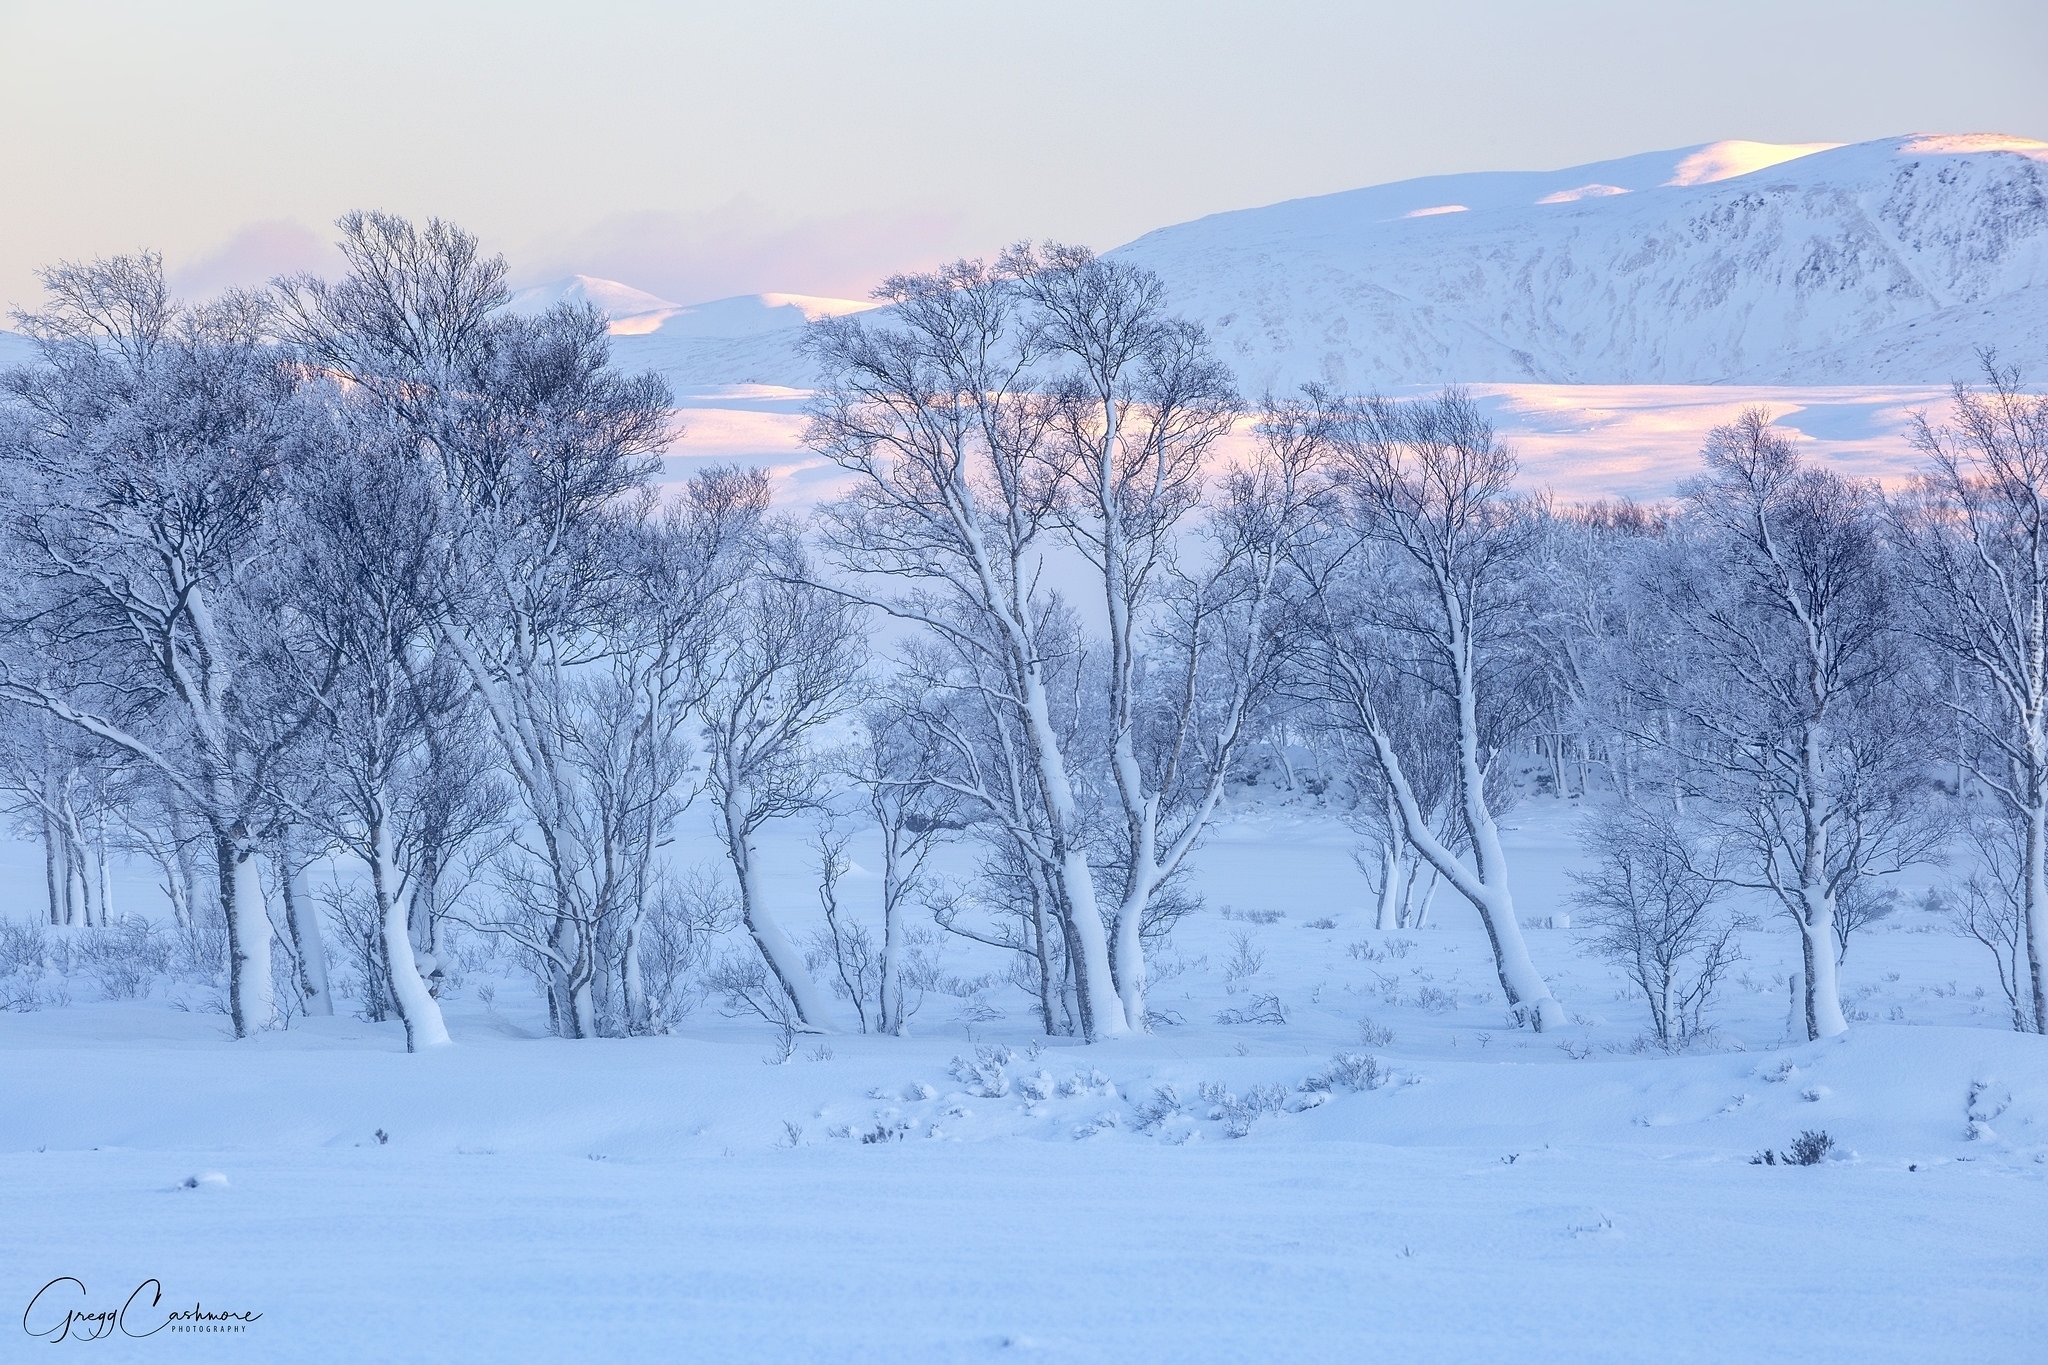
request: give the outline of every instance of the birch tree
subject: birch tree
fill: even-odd
[[[1637,659],[1649,708],[1677,716],[1674,730],[1640,736],[1684,758],[1687,793],[1699,797],[1701,814],[1741,841],[1748,854],[1746,883],[1773,896],[1799,928],[1803,967],[1796,982],[1806,1036],[1819,1039],[1847,1031],[1837,983],[1838,905],[1866,879],[1926,857],[1938,838],[1923,816],[1924,766],[1930,751],[1923,707],[1914,699],[1874,491],[1805,465],[1791,441],[1772,428],[1768,411],[1753,408],[1711,433],[1702,454],[1706,470],[1689,488],[1686,516],[1673,526],[1656,579],[1677,648]]]
[[[1983,388],[1955,387],[1949,424],[1916,416],[1913,440],[1926,465],[1917,486],[1893,505],[1902,565],[1912,588],[1913,628],[1954,669],[1959,687],[1941,696],[1957,730],[1960,764],[2011,813],[2020,844],[2014,861],[2021,896],[2023,1016],[2034,1032],[2048,1032],[2048,397],[2025,392],[2019,372],[1986,355]]]
[[[1515,463],[1467,396],[1454,389],[1434,399],[1402,404],[1376,398],[1355,403],[1339,430],[1334,457],[1345,500],[1329,536],[1306,557],[1307,667],[1338,721],[1353,732],[1386,783],[1408,845],[1479,912],[1510,1012],[1540,1032],[1562,1023],[1565,1016],[1528,954],[1518,919],[1497,820],[1497,760],[1530,720],[1531,701],[1524,625],[1529,518],[1509,493]],[[1402,757],[1402,697],[1416,688],[1445,710],[1443,738],[1453,779],[1457,828],[1469,850],[1470,863],[1438,832]]]
[[[597,1030],[592,982],[599,967],[595,928],[608,909],[601,887],[607,865],[571,748],[579,679],[616,647],[602,630],[624,588],[615,542],[621,501],[646,486],[669,433],[669,395],[658,377],[621,375],[611,367],[605,317],[594,309],[563,306],[534,319],[507,315],[504,260],[482,255],[473,237],[437,220],[422,227],[386,214],[353,214],[340,223],[349,273],[333,285],[307,276],[281,282],[277,326],[304,364],[344,376],[386,407],[408,432],[439,482],[449,515],[442,559],[433,580],[436,634],[474,687],[486,728],[523,804],[536,876],[515,868],[512,890],[551,926],[528,946],[549,966],[548,993],[555,1028],[569,1037],[589,1037]]]
[[[415,694],[424,675],[447,665],[432,658],[431,598],[421,596],[441,549],[442,500],[411,455],[405,434],[383,413],[336,403],[329,418],[305,434],[296,467],[289,557],[273,604],[282,625],[275,663],[279,688],[301,691],[318,717],[317,777],[300,810],[360,860],[369,876],[383,974],[412,1052],[451,1042],[442,1015],[415,953],[408,908],[413,882],[400,855],[400,836],[428,761]],[[279,867],[286,879],[297,869]]]
[[[719,664],[719,682],[706,703],[703,729],[710,792],[717,805],[716,826],[739,886],[742,920],[802,1029],[822,1032],[830,1027],[829,1012],[803,958],[765,894],[757,835],[769,821],[812,809],[819,803],[826,771],[810,737],[856,702],[852,684],[865,661],[864,639],[853,603],[805,581],[793,551],[784,545],[778,566],[753,578],[740,595],[726,626],[728,646]]]
[[[9,648],[0,652],[0,697],[36,707],[151,768],[208,827],[228,940],[230,1016],[238,1038],[272,1026],[277,1016],[271,967],[272,934],[258,869],[267,777],[284,726],[245,668],[263,624],[240,610],[243,588],[270,539],[275,464],[293,419],[294,376],[262,342],[261,309],[244,297],[190,310],[170,301],[158,257],[146,255],[55,267],[42,275],[50,301],[43,311],[17,319],[37,343],[38,363],[6,376],[6,391],[15,413],[5,440],[11,499],[4,536],[19,571],[0,608]],[[73,677],[56,681],[21,662],[38,655],[81,661]]]
[[[822,535],[848,592],[974,656],[973,684],[987,701],[1013,713],[1039,826],[1010,828],[1050,888],[1069,949],[1082,1032],[1090,1041],[1129,1031],[1123,1003],[1115,993],[1080,792],[1057,724],[1042,633],[1048,595],[1040,585],[1057,520],[1061,484],[1050,447],[1058,406],[1041,393],[1034,371],[1045,350],[1028,325],[1014,265],[960,262],[932,274],[893,277],[875,295],[890,307],[886,324],[851,316],[814,325],[810,340],[824,379],[805,439],[855,478],[849,495],[827,509]]]

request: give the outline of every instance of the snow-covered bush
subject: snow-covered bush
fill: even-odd
[[[1252,1087],[1241,1097],[1213,1083],[1204,1083],[1200,1090],[1201,1098],[1212,1106],[1210,1118],[1223,1124],[1226,1135],[1236,1139],[1246,1136],[1259,1118],[1284,1112],[1289,1093],[1286,1087],[1271,1083],[1263,1083]]]
[[[42,973],[47,948],[47,931],[43,925],[31,922],[25,923],[0,918],[0,978],[13,977],[34,978]]]
[[[1184,1112],[1181,1100],[1176,1087],[1169,1083],[1156,1088],[1151,1098],[1136,1109],[1136,1129],[1141,1132],[1151,1131]]]
[[[1299,1088],[1305,1093],[1330,1092],[1341,1089],[1357,1092],[1380,1088],[1388,1079],[1388,1073],[1372,1054],[1339,1053],[1334,1055],[1324,1069],[1304,1080]]]
[[[955,1056],[951,1064],[951,1075],[973,1089],[973,1093],[983,1098],[1001,1098],[1010,1092],[1011,1082],[1004,1068],[1015,1059],[1009,1047],[998,1045],[978,1045],[972,1058]]]
[[[1823,1130],[1805,1130],[1782,1152],[1775,1152],[1767,1147],[1751,1158],[1750,1164],[1805,1166],[1818,1165],[1828,1158],[1835,1146],[1833,1138]]]
[[[1361,1017],[1358,1022],[1360,1040],[1369,1047],[1388,1047],[1394,1042],[1395,1036],[1392,1030],[1377,1024],[1369,1017]]]
[[[171,973],[176,947],[169,935],[147,920],[130,916],[107,926],[83,930],[77,945],[77,961],[96,986],[104,1000],[128,1000],[146,997],[154,981]]]
[[[1266,958],[1264,951],[1249,932],[1240,930],[1232,935],[1233,952],[1225,966],[1225,980],[1231,987],[1259,973],[1264,969]]]

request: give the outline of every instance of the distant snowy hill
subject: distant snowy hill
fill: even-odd
[[[15,332],[0,329],[0,372],[15,366],[26,364],[34,357],[33,343],[26,337]]]
[[[2048,143],[1980,135],[1914,137],[1843,146],[1724,143],[1550,172],[1441,176],[1219,215],[1150,233],[1115,253],[1160,273],[1180,310],[1204,322],[1250,391],[1316,380],[1351,388],[1447,382],[1686,383],[1729,381],[1812,384],[1937,382],[1971,373],[1975,346],[1990,345],[2040,371],[2048,364]]]
[[[1157,271],[1177,311],[1202,322],[1250,395],[1311,381],[1357,390],[1446,383],[1606,385],[1937,385],[1975,373],[1977,348],[1989,345],[2036,377],[2048,377],[2048,142],[1978,134],[1914,136],[1848,145],[1724,142],[1558,170],[1430,177],[1212,216],[1150,233],[1112,253]],[[620,282],[579,275],[518,291],[512,308],[532,313],[566,300],[594,303],[610,314],[619,363],[662,371],[683,395],[750,385],[802,389],[816,381],[798,345],[805,322],[871,307],[860,301],[771,292],[684,306]],[[0,332],[0,365],[27,358],[24,339]]]
[[[612,334],[634,335],[654,331],[665,319],[679,311],[681,306],[620,282],[582,275],[574,275],[567,278],[522,289],[513,294],[509,306],[514,313],[534,315],[562,303],[586,303],[596,305],[610,317]]]

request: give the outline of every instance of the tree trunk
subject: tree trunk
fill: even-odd
[[[824,1032],[831,1028],[823,999],[811,978],[802,957],[767,906],[759,883],[758,850],[752,845],[747,823],[750,815],[739,793],[728,792],[722,806],[726,846],[739,883],[743,921],[805,1031]]]
[[[42,824],[45,855],[49,923],[54,926],[63,925],[68,892],[69,872],[64,855],[65,847],[62,833],[47,806],[42,809]]]
[[[2048,1033],[2048,976],[2044,976],[2043,950],[2048,947],[2048,797],[2033,793],[2033,801],[2027,814],[2025,947],[2032,995],[2033,1032]]]
[[[422,979],[409,932],[407,906],[392,893],[397,880],[396,860],[388,824],[380,819],[372,827],[370,868],[382,932],[386,971],[392,997],[405,1030],[408,1053],[451,1043],[439,1005]]]
[[[237,1039],[275,1026],[277,1019],[270,953],[272,937],[270,921],[264,907],[260,877],[253,845],[235,833],[224,830],[215,833],[218,883],[228,942],[230,1016]]]
[[[1403,845],[1397,833],[1390,832],[1381,842],[1382,881],[1377,904],[1375,927],[1382,932],[1399,927],[1403,883],[1412,884],[1412,878],[1407,877],[1402,855]]]
[[[1804,888],[1804,912],[1799,916],[1802,930],[1803,975],[1806,1015],[1805,1024],[1808,1040],[1837,1036],[1849,1030],[1840,1002],[1835,953],[1833,903],[1823,887]]]
[[[906,949],[901,900],[901,838],[903,832],[899,816],[886,812],[882,821],[884,940],[880,971],[880,1032],[893,1036],[907,1036],[908,1024],[904,1009],[902,975]]]
[[[1125,1022],[1132,1031],[1144,1031],[1147,1026],[1147,969],[1143,951],[1142,928],[1144,911],[1157,891],[1159,881],[1156,868],[1149,857],[1133,856],[1128,872],[1129,882],[1115,925],[1114,958],[1115,981]],[[1150,847],[1154,832],[1149,817],[1143,824],[1144,847]]]
[[[306,1015],[331,1018],[334,1012],[322,925],[305,883],[305,867],[298,842],[291,827],[286,827],[277,838],[275,868],[286,915],[286,926],[298,965]]]

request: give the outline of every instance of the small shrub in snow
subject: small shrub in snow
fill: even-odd
[[[1340,1088],[1355,1092],[1375,1089],[1386,1083],[1387,1075],[1375,1056],[1369,1054],[1340,1053],[1335,1055],[1324,1069],[1303,1081],[1300,1088],[1305,1092],[1330,1092]]]
[[[972,1059],[956,1056],[951,1063],[951,1074],[980,1097],[992,1099],[1004,1097],[1010,1092],[1011,1082],[1004,1068],[1015,1059],[1010,1049],[1000,1045],[978,1045]]]
[[[1213,1106],[1210,1117],[1222,1123],[1226,1134],[1233,1138],[1241,1138],[1249,1134],[1253,1125],[1260,1117],[1284,1112],[1289,1093],[1286,1088],[1276,1084],[1262,1084],[1253,1087],[1241,1098],[1218,1085],[1204,1083],[1200,1090],[1203,1100]]]
[[[1433,986],[1424,986],[1419,989],[1414,1003],[1431,1013],[1442,1013],[1457,1009],[1457,1001],[1454,994]]]
[[[1369,1047],[1388,1047],[1394,1042],[1395,1036],[1392,1030],[1379,1025],[1368,1017],[1360,1017],[1358,1028],[1361,1041]]]
[[[43,969],[46,950],[46,931],[43,925],[0,919],[0,977],[20,976],[32,979],[40,975]]]
[[[1284,918],[1285,912],[1278,910],[1237,910],[1225,905],[1221,911],[1222,918],[1261,925],[1271,925]]]
[[[1338,926],[1332,918],[1326,916],[1316,920],[1305,923],[1303,927],[1318,930],[1334,930]]]
[[[1409,952],[1417,946],[1416,941],[1404,938],[1390,938],[1385,941],[1384,951],[1387,957],[1397,960],[1405,959]]]
[[[1116,1094],[1114,1085],[1107,1076],[1098,1069],[1092,1069],[1086,1076],[1076,1072],[1058,1086],[1057,1094],[1068,1097],[1094,1093],[1112,1097]]]
[[[1182,1114],[1183,1108],[1176,1087],[1169,1084],[1156,1088],[1151,1099],[1141,1104],[1136,1111],[1136,1129],[1141,1132],[1147,1132],[1157,1128],[1169,1120]]]
[[[1595,863],[1591,872],[1570,874],[1579,888],[1572,901],[1584,911],[1584,935],[1591,948],[1627,973],[1648,1007],[1654,1036],[1660,1045],[1674,1050],[1704,1030],[1704,1016],[1722,980],[1740,956],[1735,936],[1744,920],[1720,909],[1727,885],[1721,873],[1727,849],[1696,834],[1678,814],[1660,805],[1614,810],[1590,830],[1584,847]]]
[[[1348,945],[1347,952],[1353,959],[1377,963],[1387,959],[1384,951],[1376,947],[1368,940],[1359,940]]]
[[[1247,931],[1237,931],[1233,936],[1233,954],[1225,966],[1226,981],[1234,984],[1257,974],[1263,970],[1266,956]]]
[[[1095,1136],[1103,1132],[1114,1130],[1121,1126],[1121,1115],[1115,1111],[1106,1111],[1092,1122],[1082,1125],[1075,1130],[1074,1138],[1083,1139]]]
[[[1834,1139],[1824,1131],[1806,1130],[1799,1135],[1785,1152],[1778,1153],[1766,1148],[1751,1158],[1750,1164],[1806,1166],[1818,1165],[1827,1159],[1834,1146]]]
[[[1049,1072],[1041,1068],[1034,1076],[1021,1078],[1016,1083],[1017,1090],[1032,1102],[1041,1102],[1049,1099],[1055,1094],[1056,1082]]]
[[[1284,1025],[1287,1021],[1285,1011],[1278,997],[1274,995],[1256,995],[1247,1006],[1221,1011],[1217,1016],[1218,1024],[1273,1024]]]
[[[2011,1097],[2009,1090],[1999,1089],[1994,1093],[1994,1084],[1978,1079],[1970,1084],[1966,1106],[1966,1117],[1974,1122],[1987,1123],[2001,1116],[2010,1105]]]

